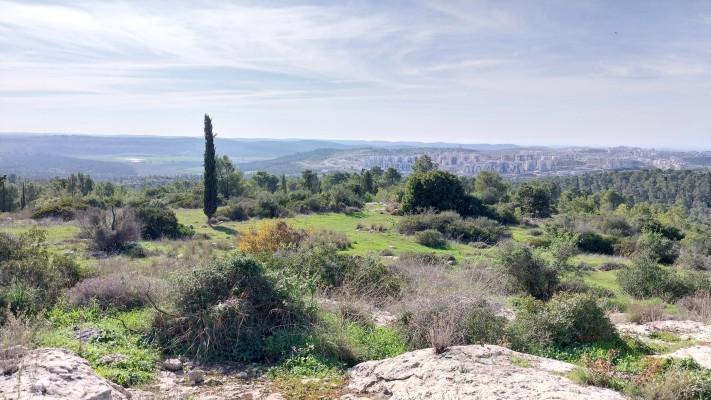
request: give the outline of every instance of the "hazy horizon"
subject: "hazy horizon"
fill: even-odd
[[[556,147],[575,146],[603,147],[622,146],[684,150],[711,149],[711,3],[700,1],[619,2],[586,0],[575,2],[480,1],[336,2],[215,2],[209,1],[162,3],[130,1],[119,3],[0,0],[0,131],[36,133],[200,137],[204,112],[212,116],[216,132],[223,138],[346,140],[507,144]]]

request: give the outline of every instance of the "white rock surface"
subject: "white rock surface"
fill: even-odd
[[[0,376],[0,398],[5,400],[32,399],[65,399],[88,400],[126,400],[131,399],[131,394],[123,388],[97,375],[87,361],[69,350],[53,348],[43,348],[27,352],[21,361],[19,370],[13,374]]]
[[[487,400],[505,399],[510,400],[552,399],[563,400],[593,399],[600,400],[620,400],[628,398],[612,390],[580,385],[567,378],[552,373],[572,371],[575,367],[571,364],[515,352],[502,347],[489,345],[455,346],[438,355],[430,349],[417,350],[387,360],[366,362],[349,369],[351,377],[347,388],[369,396],[386,396],[392,400],[427,399],[450,399],[459,398]],[[524,367],[517,365],[531,365]]]

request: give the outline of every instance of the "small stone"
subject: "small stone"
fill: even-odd
[[[65,252],[64,255],[73,255],[76,253],[72,250],[69,250]]]
[[[391,245],[389,245],[389,248],[395,249],[396,247],[397,246]]]
[[[249,376],[247,372],[242,371],[242,372],[237,373],[236,375],[238,378],[245,379]]]
[[[204,382],[205,378],[204,373],[201,371],[197,370],[193,370],[188,372],[188,379],[191,385],[198,385]]]
[[[183,254],[179,254],[177,257],[179,259],[181,259],[185,256]]]
[[[286,400],[284,396],[280,393],[272,393],[274,394],[270,394],[265,400]]]
[[[178,359],[168,359],[163,362],[163,366],[166,370],[171,371],[178,371],[182,370],[183,366],[181,361]]]
[[[253,394],[251,393],[246,393],[240,397],[240,400],[253,400]]]

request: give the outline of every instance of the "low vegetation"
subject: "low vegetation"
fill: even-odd
[[[607,315],[623,310],[629,321],[642,324],[677,317],[711,321],[711,280],[708,274],[711,230],[689,207],[643,201],[609,188],[596,193],[562,185],[560,180],[509,184],[488,170],[474,180],[439,171],[432,160],[418,159],[417,169],[409,178],[375,167],[359,173],[337,172],[321,175],[307,170],[297,177],[276,176],[260,170],[246,177],[227,157],[217,157],[217,209],[209,220],[203,215],[203,185],[184,180],[136,191],[104,182],[71,186],[68,181],[37,182],[36,196],[0,219],[0,332],[3,346],[19,343],[28,346],[60,346],[83,355],[99,373],[127,387],[151,381],[161,358],[181,355],[204,361],[261,363],[284,393],[297,398],[329,397],[345,382],[344,369],[360,362],[391,357],[413,349],[430,348],[441,353],[453,345],[496,344],[520,351],[575,363],[581,368],[571,376],[583,383],[609,387],[644,399],[708,398],[710,372],[687,360],[662,361],[649,357],[685,343],[685,339],[657,332],[649,343],[618,334]],[[123,361],[109,366],[99,360],[111,352],[129,356]],[[77,331],[95,332],[87,342],[76,339]]]

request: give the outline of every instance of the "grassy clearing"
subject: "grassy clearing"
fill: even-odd
[[[454,243],[447,249],[434,249],[415,243],[413,236],[408,236],[395,232],[393,228],[400,217],[391,215],[372,208],[364,211],[347,214],[330,213],[303,215],[285,219],[296,227],[305,229],[310,228],[316,230],[327,229],[348,235],[353,247],[345,251],[344,254],[361,255],[380,252],[385,249],[391,250],[395,255],[402,251],[433,252],[439,254],[452,254],[458,261],[470,257],[479,257],[488,252],[472,248],[464,244]],[[209,236],[211,240],[234,240],[238,234],[259,223],[259,219],[242,222],[226,222],[210,227],[205,224],[205,217],[201,210],[181,209],[176,212],[179,222],[186,225],[193,225],[197,234],[204,234]],[[362,229],[356,229],[360,225]]]
[[[142,332],[148,331],[151,310],[142,310],[120,313],[116,313],[114,318],[96,308],[86,308],[68,309],[59,305],[47,313],[47,319],[51,328],[41,333],[38,339],[38,345],[44,347],[58,347],[72,350],[82,357],[86,358],[99,375],[123,386],[130,386],[152,382],[157,363],[160,357],[159,350]],[[77,333],[86,328],[95,329],[98,334],[86,343],[76,339]],[[127,358],[110,364],[101,362],[101,358],[111,354],[119,354]]]

